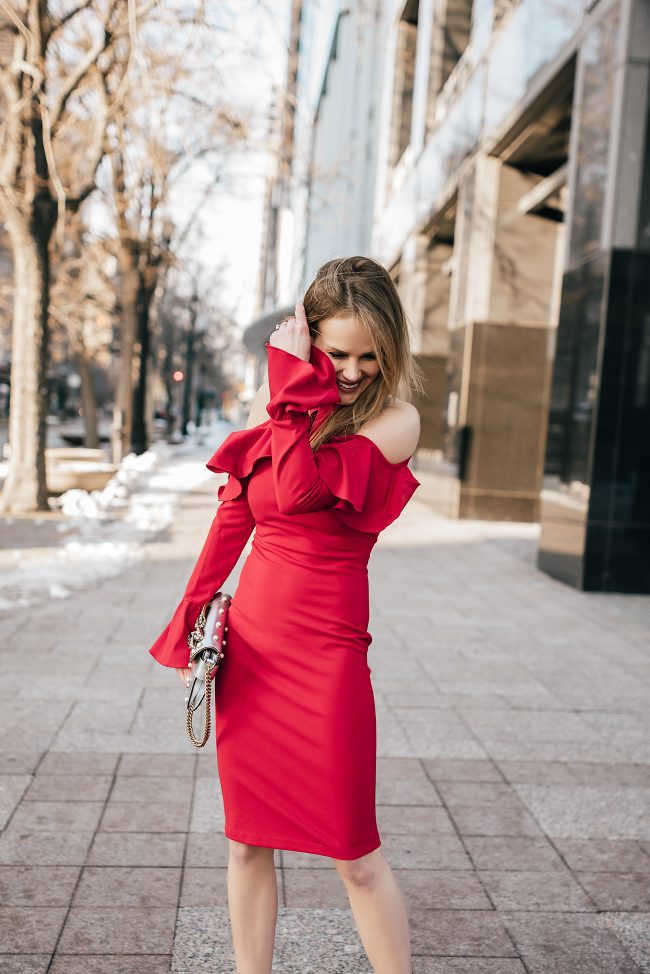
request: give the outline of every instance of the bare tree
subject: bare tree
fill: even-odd
[[[45,470],[45,446],[47,405],[48,311],[50,288],[50,241],[57,222],[59,243],[63,238],[66,214],[75,213],[94,189],[97,169],[103,156],[106,130],[115,104],[119,103],[129,63],[130,31],[135,20],[145,14],[151,0],[142,5],[121,0],[79,0],[78,5],[49,4],[44,0],[0,0],[0,109],[3,121],[0,130],[0,216],[5,220],[13,253],[15,285],[12,342],[12,389],[9,428],[11,454],[0,509],[11,513],[47,509]]]
[[[118,460],[130,448],[146,448],[145,401],[151,307],[162,274],[172,260],[170,191],[198,159],[218,174],[220,155],[243,138],[246,126],[223,102],[215,66],[224,50],[218,35],[225,34],[232,54],[236,22],[219,7],[199,0],[189,6],[182,0],[77,0],[0,0],[0,217],[7,222],[15,272],[10,433],[11,458],[0,509],[17,512],[47,508],[44,458],[47,403],[48,318],[52,251],[63,247],[67,219],[78,213],[100,181],[111,201],[120,273],[120,362],[112,452]],[[218,177],[207,180],[214,187]]]
[[[145,29],[138,38],[138,51],[148,67],[140,85],[131,85],[109,134],[108,165],[110,179],[100,180],[103,198],[111,213],[115,227],[121,282],[122,319],[120,369],[113,428],[113,458],[117,463],[129,449],[139,453],[148,448],[146,388],[151,341],[151,316],[155,295],[176,255],[182,249],[208,199],[220,183],[220,170],[224,155],[249,137],[246,121],[223,102],[216,84],[211,98],[204,95],[206,76],[216,81],[215,43],[205,43],[219,31],[195,10],[192,31],[165,30],[158,22],[155,36],[149,37]],[[173,201],[187,176],[200,165],[216,174],[205,180],[194,206],[184,206],[183,213],[172,221]]]
[[[79,215],[75,215],[68,223],[63,253],[54,256],[50,308],[50,317],[53,327],[61,329],[67,340],[67,344],[81,380],[81,392],[84,426],[84,446],[92,448],[99,447],[99,434],[97,418],[97,405],[93,369],[96,363],[108,367],[117,306],[114,282],[107,272],[107,266],[114,261],[112,241],[90,236]]]
[[[167,398],[167,412],[170,422],[168,433],[172,432],[171,409],[175,404],[173,373],[178,370],[183,372],[184,378],[181,423],[181,432],[186,432],[189,421],[195,418],[200,421],[200,402],[206,398],[219,403],[224,393],[231,390],[232,379],[228,375],[224,364],[242,351],[241,343],[236,337],[235,324],[231,316],[223,309],[221,296],[225,271],[223,267],[205,270],[190,262],[177,262],[165,278],[164,288],[160,297],[157,327],[154,338],[154,351],[156,363],[165,387]]]

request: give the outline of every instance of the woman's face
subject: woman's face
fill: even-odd
[[[337,383],[342,403],[347,405],[353,402],[381,372],[373,350],[370,336],[365,326],[354,317],[346,317],[325,319],[318,324],[318,334],[313,343],[329,355],[335,365],[337,376]]]

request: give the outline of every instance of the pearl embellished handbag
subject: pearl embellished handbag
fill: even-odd
[[[228,629],[228,612],[232,596],[219,590],[211,600],[203,605],[192,630],[187,639],[190,650],[189,662],[194,664],[194,677],[189,692],[189,696],[185,698],[187,705],[186,725],[189,738],[192,744],[197,747],[203,747],[208,740],[211,724],[211,691],[212,683],[224,659],[223,647],[226,643],[225,635]],[[202,739],[197,738],[194,733],[193,724],[194,712],[204,704],[204,727]]]

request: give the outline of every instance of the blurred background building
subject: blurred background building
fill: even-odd
[[[428,376],[426,395],[417,402],[424,426],[414,465],[423,484],[419,496],[450,517],[541,521],[539,567],[567,583],[590,590],[650,593],[650,4],[643,0],[352,0],[344,4],[294,0],[286,103],[279,107],[281,164],[269,190],[267,213],[268,245],[262,256],[264,319],[249,328],[250,349],[293,304],[324,260],[359,252],[375,257],[390,270],[412,323],[414,348]]]

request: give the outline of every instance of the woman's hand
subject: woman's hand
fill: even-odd
[[[178,674],[179,678],[185,687],[189,687],[191,680],[194,676],[192,668],[176,668],[176,673]]]
[[[269,344],[295,355],[304,361],[309,361],[311,346],[311,338],[303,303],[299,300],[295,306],[295,317],[291,317],[280,323],[278,328],[269,336]]]

